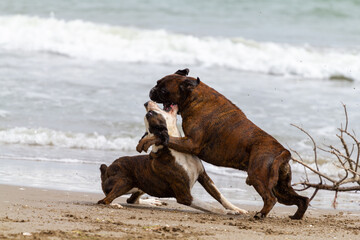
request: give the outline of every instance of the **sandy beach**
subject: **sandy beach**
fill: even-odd
[[[338,157],[320,149],[325,148],[344,156],[352,153],[353,161],[360,153],[352,136],[338,130],[343,126],[359,140],[360,128],[360,66],[359,1],[316,0],[312,1],[250,1],[193,1],[139,0],[127,1],[109,0],[97,1],[1,0],[0,5],[0,239],[234,239],[360,239],[360,191],[339,192],[336,201],[338,209],[331,209],[335,192],[320,190],[302,220],[292,220],[287,216],[295,214],[296,207],[277,204],[266,219],[257,220],[252,217],[262,208],[263,200],[254,187],[246,184],[248,173],[234,168],[251,153],[249,146],[240,155],[231,158],[234,164],[220,163],[228,157],[231,150],[242,146],[230,142],[231,137],[252,138],[254,134],[237,134],[235,130],[244,120],[231,119],[232,114],[216,110],[199,121],[184,114],[184,126],[193,120],[197,125],[192,131],[213,136],[214,142],[203,139],[207,150],[224,145],[222,151],[213,151],[210,159],[206,157],[202,149],[199,155],[204,160],[204,168],[222,194],[235,205],[251,212],[247,215],[218,215],[201,212],[166,199],[164,205],[125,204],[127,196],[116,199],[117,206],[97,205],[98,200],[103,199],[99,167],[103,164],[109,165],[118,157],[139,155],[135,148],[145,131],[144,117],[146,112],[143,104],[149,100],[149,93],[161,78],[184,68],[190,69],[189,76],[200,79],[203,83],[216,90],[241,109],[248,119],[274,138],[296,157],[315,168],[315,158],[321,173],[338,180],[354,174],[346,174],[340,166],[356,166],[347,159],[339,165]],[[200,183],[196,183],[192,189],[192,196],[219,206]],[[303,166],[291,160],[292,184],[301,183],[306,177]],[[318,175],[308,172],[309,182],[316,184],[319,180]],[[298,193],[309,198],[315,189],[308,189]],[[184,138],[195,134],[185,128]],[[225,124],[217,124],[216,118],[227,119]],[[194,105],[194,111],[204,111],[204,107]],[[184,94],[178,102],[188,101],[188,95]],[[183,120],[180,113],[177,119],[179,128]],[[313,139],[319,149],[315,156]],[[263,142],[253,141],[254,148]],[[324,180],[328,185],[333,181]]]
[[[350,212],[334,210],[322,210],[310,208],[307,212],[304,219],[299,221],[291,220],[287,217],[295,211],[295,207],[282,207],[278,205],[271,212],[268,218],[261,220],[254,220],[252,216],[259,206],[239,206],[250,211],[250,216],[228,216],[203,213],[178,204],[170,200],[166,201],[167,205],[155,207],[144,205],[133,205],[125,204],[126,198],[117,198],[115,202],[124,205],[122,209],[112,206],[100,206],[95,203],[104,196],[97,194],[62,191],[4,185],[0,185],[0,239],[132,239],[136,238],[149,239],[274,239],[359,239],[360,230],[359,211]]]

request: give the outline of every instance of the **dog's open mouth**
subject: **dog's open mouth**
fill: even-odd
[[[170,112],[172,110],[173,106],[177,105],[176,104],[170,103],[163,103],[163,110],[167,112]]]

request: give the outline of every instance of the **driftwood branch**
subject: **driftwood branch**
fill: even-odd
[[[297,189],[297,191],[302,191],[311,188],[316,188],[310,200],[311,201],[315,196],[319,190],[335,191],[335,195],[333,203],[334,209],[337,205],[336,201],[338,192],[355,191],[360,191],[360,168],[359,164],[360,154],[360,140],[357,139],[355,132],[348,131],[349,121],[346,107],[343,103],[345,118],[345,126],[342,125],[338,128],[339,134],[336,135],[340,142],[341,149],[331,145],[324,148],[317,147],[316,143],[311,135],[301,127],[291,124],[293,126],[297,128],[308,136],[311,141],[313,146],[314,160],[315,167],[311,166],[303,160],[299,153],[291,149],[290,150],[299,158],[292,157],[292,160],[304,166],[306,179],[302,181],[293,185],[302,185],[303,189]],[[329,153],[334,157],[338,164],[334,163],[338,169],[344,171],[344,177],[333,177],[328,175],[321,171],[318,162],[318,157],[317,150],[320,150]],[[319,183],[314,183],[309,180],[306,169],[308,169],[319,177]],[[329,181],[331,183],[325,183],[325,180]],[[348,143],[350,139],[351,143]],[[348,147],[351,146],[351,149]]]

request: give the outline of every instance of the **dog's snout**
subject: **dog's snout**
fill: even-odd
[[[153,99],[155,98],[156,92],[157,91],[156,87],[154,87],[150,90],[149,95],[150,99],[154,100]]]
[[[145,102],[147,103],[144,103],[145,108],[147,108],[147,107],[149,103],[150,102]]]

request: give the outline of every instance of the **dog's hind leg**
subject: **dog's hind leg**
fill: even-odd
[[[184,187],[183,183],[177,182],[171,185],[171,187],[175,195],[175,197],[178,203],[206,212],[209,212],[219,214],[234,214],[233,212],[229,212],[229,211],[223,208],[219,208],[208,203],[207,203],[195,198],[193,198],[190,192],[190,188],[188,187]]]
[[[193,198],[191,203],[189,206],[196,209],[206,212],[214,213],[219,214],[227,214],[231,215],[238,214],[238,212],[233,210],[228,210],[220,208],[219,208],[208,203],[202,201],[196,198]]]
[[[290,155],[289,151],[285,150],[279,155],[272,159],[271,155],[253,159],[254,165],[248,167],[248,177],[247,182],[249,185],[253,185],[256,190],[260,195],[264,201],[264,205],[260,212],[257,213],[254,217],[258,219],[266,217],[276,203],[277,199],[273,192],[274,188],[278,182],[279,174],[279,169],[282,164],[288,161]],[[267,162],[269,164],[263,164]]]
[[[104,199],[98,201],[98,204],[103,204],[107,205],[111,203],[113,200],[122,195],[125,194],[133,188],[133,186],[124,180],[119,180],[113,187],[111,191],[108,193]]]
[[[281,203],[287,205],[297,205],[298,209],[294,215],[289,217],[292,219],[301,219],[306,211],[308,207],[309,203],[309,198],[298,195],[294,190],[291,185],[291,168],[289,164],[288,163],[284,163],[284,164],[280,166],[279,177],[278,184],[274,187],[273,192],[274,194],[277,198],[280,204]]]
[[[266,217],[278,200],[276,198],[270,189],[261,181],[256,179],[257,180],[251,180],[251,184],[254,186],[255,190],[259,193],[262,198],[264,203],[263,207],[260,212],[256,213],[254,217],[254,218],[258,219]]]
[[[212,180],[207,174],[204,170],[201,174],[199,174],[198,180],[199,182],[211,196],[217,200],[224,208],[234,211],[238,214],[247,214],[248,212],[235,206],[226,199],[220,192],[217,188]]]

